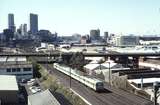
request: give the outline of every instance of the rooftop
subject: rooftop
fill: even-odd
[[[1,87],[0,85],[0,90],[17,90],[18,92],[18,87],[17,83],[16,76],[6,75],[0,75],[0,83]]]
[[[32,64],[30,63],[16,63],[18,64],[14,63],[0,63],[0,67],[1,69],[6,68],[32,68]]]
[[[86,68],[92,70],[97,68],[102,69],[113,68],[117,68],[122,67],[122,66],[118,64],[113,62],[114,61],[109,60],[101,64],[96,63],[98,64],[94,63],[90,63],[84,66]]]
[[[84,66],[86,68],[92,70],[100,66],[100,64],[88,64]]]
[[[32,105],[60,105],[60,104],[48,89],[42,92],[31,95],[28,96],[29,103],[27,104]]]
[[[14,57],[0,56],[0,66],[1,64],[0,68],[9,68],[13,67],[11,68],[24,67],[32,67],[32,64],[31,63],[27,61],[26,57]]]
[[[0,62],[12,62],[16,61],[17,62],[26,62],[27,61],[26,57],[10,57],[4,56],[0,56]]]
[[[132,82],[133,82],[137,84],[141,84],[142,80],[143,82],[143,84],[152,83],[156,82],[160,82],[160,78],[143,78],[143,80],[141,79],[130,79],[127,81]]]

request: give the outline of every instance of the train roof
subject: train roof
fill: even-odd
[[[83,76],[82,73],[78,73],[76,70],[72,69],[71,68],[71,72],[75,74],[79,74],[78,75],[82,77],[80,78],[85,78],[85,80],[89,81],[95,84],[95,83],[99,82],[103,82],[102,81],[94,77],[88,76]],[[70,68],[66,66],[63,66],[64,67],[69,70],[70,70]],[[57,64],[60,66],[61,66],[63,65],[59,65],[58,63],[54,63]]]
[[[84,76],[85,79],[93,83],[102,82],[104,82],[96,78],[89,76]]]

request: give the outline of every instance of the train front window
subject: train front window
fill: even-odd
[[[103,83],[98,83],[96,84],[98,87],[101,86],[99,87],[103,86]]]

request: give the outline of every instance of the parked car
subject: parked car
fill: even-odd
[[[34,94],[41,91],[41,88],[40,87],[32,86],[30,87],[29,88],[33,94]]]

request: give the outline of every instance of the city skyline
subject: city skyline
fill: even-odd
[[[21,24],[26,23],[29,27],[29,14],[31,13],[38,14],[39,29],[47,29],[53,32],[58,32],[60,36],[63,35],[71,35],[75,33],[84,34],[88,34],[91,29],[101,29],[101,35],[103,35],[103,32],[108,31],[109,33],[135,34],[160,34],[160,14],[159,7],[160,1],[156,0],[153,1],[149,0],[140,0],[142,1],[134,0],[125,0],[121,1],[117,0],[109,1],[111,0],[86,0],[88,1],[82,0],[72,0],[68,1],[60,0],[59,1],[53,0],[47,0],[43,1],[33,0],[35,1],[30,0],[26,1],[16,0],[12,1],[8,0],[2,0],[0,6],[0,33],[7,27],[8,23],[7,21],[7,17],[9,13],[14,13],[14,23],[17,28]],[[8,4],[11,4],[9,8]]]

